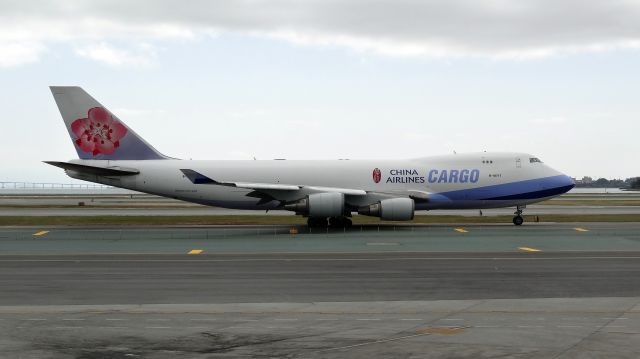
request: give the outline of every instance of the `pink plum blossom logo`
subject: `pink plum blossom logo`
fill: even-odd
[[[99,107],[89,108],[87,118],[79,118],[72,122],[71,129],[77,138],[75,141],[76,145],[84,152],[88,152],[95,156],[99,154],[112,154],[120,145],[120,141],[127,133],[127,128],[110,114],[105,108]]]
[[[379,183],[381,179],[381,171],[377,168],[375,168],[372,174],[373,180],[375,183]]]

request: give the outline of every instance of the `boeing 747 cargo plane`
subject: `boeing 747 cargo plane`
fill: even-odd
[[[65,162],[45,162],[61,168],[72,178],[114,186],[206,205],[237,209],[266,210],[288,210],[308,218],[309,226],[350,226],[352,213],[378,217],[383,220],[400,221],[413,220],[415,211],[441,209],[478,209],[504,207],[516,207],[513,224],[523,224],[522,209],[528,204],[545,200],[569,191],[575,185],[570,177],[548,166],[535,156],[524,153],[488,152],[437,156],[398,160],[181,160],[164,156],[80,87],[50,87],[79,158]]]

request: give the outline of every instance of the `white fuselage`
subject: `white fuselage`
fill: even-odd
[[[357,196],[345,196],[346,203],[353,208],[373,203],[382,199],[404,196],[408,193],[418,193],[426,199],[415,203],[415,210],[474,208],[484,208],[520,206],[546,199],[568,191],[574,185],[570,178],[542,163],[529,154],[519,153],[484,153],[458,154],[403,160],[259,160],[252,161],[220,160],[213,161],[193,160],[72,160],[73,163],[104,167],[136,168],[139,174],[129,176],[109,177],[91,175],[68,170],[68,174],[72,177],[201,204],[238,209],[279,209],[284,201],[295,201],[308,194],[318,192],[317,187],[365,190],[368,194]],[[195,184],[183,175],[182,169],[191,169],[219,182],[245,182],[303,186],[300,190],[289,194],[278,192],[278,201],[265,202],[251,195],[253,190],[212,184]]]

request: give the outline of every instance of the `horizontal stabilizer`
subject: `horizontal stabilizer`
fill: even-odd
[[[116,167],[103,167],[83,165],[74,163],[65,162],[47,161],[43,161],[46,163],[67,170],[77,171],[77,172],[95,175],[100,176],[127,176],[139,174],[138,170],[130,168]]]

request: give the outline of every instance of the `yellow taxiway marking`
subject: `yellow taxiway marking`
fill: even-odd
[[[584,228],[576,227],[578,228],[574,228],[575,231],[582,232],[586,232],[590,231]]]
[[[192,249],[192,250],[188,252],[188,254],[193,255],[195,255],[203,253],[203,250],[199,249]]]
[[[468,231],[463,228],[454,228],[454,232],[455,231],[462,233],[467,233]]]
[[[41,236],[46,234],[50,232],[49,231],[43,230],[38,232],[37,232],[32,235],[35,236]]]
[[[430,334],[451,335],[455,335],[464,332],[465,328],[459,327],[426,327],[428,328],[424,328],[416,330],[417,333],[422,334]]]
[[[529,247],[518,247],[519,250],[529,252],[539,252],[542,250],[538,249]]]

